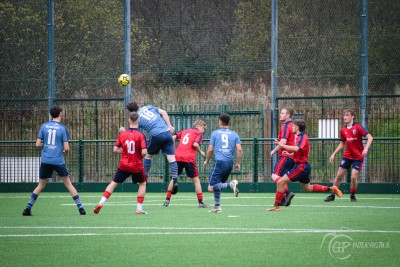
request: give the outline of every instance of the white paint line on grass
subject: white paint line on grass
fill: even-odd
[[[359,208],[382,209],[400,209],[400,206],[375,206],[353,205],[332,205],[328,204],[324,205],[310,205],[292,204],[291,207],[303,207],[326,208]],[[264,207],[266,208],[272,205],[264,204],[224,204],[223,207]],[[107,202],[104,206],[136,206],[136,202],[129,203],[113,202]],[[170,206],[185,206],[189,207],[196,206],[196,204],[190,204],[174,203]],[[144,202],[144,206],[163,206],[160,203],[154,204]],[[96,206],[98,203],[85,203],[85,207],[92,206]],[[73,203],[67,203],[65,204],[61,204],[61,206],[77,206]]]
[[[254,229],[236,230],[236,228],[229,229],[223,228],[219,228],[211,229],[215,231],[205,231],[189,232],[181,231],[186,228],[171,228],[177,231],[167,232],[141,232],[131,233],[127,232],[121,233],[89,233],[53,234],[0,234],[0,238],[9,237],[64,237],[87,236],[121,236],[144,235],[204,235],[247,234],[245,235],[252,234],[285,234],[302,233],[300,234],[309,233],[313,234],[318,233],[387,233],[400,234],[400,231],[378,230],[343,230],[321,229],[270,229],[266,228]],[[209,230],[209,228],[194,229],[197,230]],[[92,230],[100,227],[91,227]],[[162,231],[165,228],[161,228]]]
[[[395,233],[400,234],[400,230],[379,230],[374,229],[370,230],[366,229],[318,229],[296,228],[254,228],[232,227],[233,228],[225,227],[167,227],[125,226],[119,227],[121,226],[0,226],[0,229],[30,229],[51,230],[55,229],[72,230],[82,229],[84,230],[88,229],[95,230],[112,230],[116,229],[121,230],[169,230],[184,231],[186,230],[191,231],[195,230],[200,231],[208,230],[206,231],[225,231],[229,232],[233,231],[252,232],[260,231],[261,232],[265,231],[272,232],[276,231],[283,232],[312,232],[323,233],[327,232],[332,233]]]

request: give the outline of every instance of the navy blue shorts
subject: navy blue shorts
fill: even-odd
[[[146,175],[144,171],[144,169],[142,172],[134,173],[123,171],[118,168],[114,176],[113,181],[117,183],[123,183],[128,177],[132,176],[132,183],[136,184],[137,183],[141,183],[146,182]]]
[[[294,165],[294,161],[293,158],[289,158],[284,156],[280,156],[274,168],[273,173],[279,176],[283,176],[285,174],[291,169],[292,169]]]
[[[62,177],[68,177],[69,175],[69,173],[65,164],[61,165],[57,165],[47,164],[42,162],[40,166],[39,174],[39,178],[42,179],[52,178],[53,171],[56,171],[59,176]]]
[[[352,168],[360,172],[361,172],[363,161],[361,160],[354,160],[348,159],[343,157],[341,163],[340,162],[340,167],[344,169],[349,169],[351,165],[352,167]]]
[[[210,174],[209,185],[213,186],[214,185],[220,183],[225,183],[227,180],[232,170],[233,166],[233,161],[215,161],[215,162]]]
[[[198,170],[196,165],[192,163],[185,162],[181,162],[177,161],[178,167],[178,174],[179,176],[182,172],[184,168],[187,176],[187,177],[191,178],[198,177]]]
[[[306,184],[310,183],[310,179],[309,177],[311,172],[311,168],[309,164],[310,163],[295,163],[294,167],[286,173],[286,174],[291,181],[294,182],[298,181],[299,182]]]
[[[172,135],[168,130],[167,132],[165,132],[155,136],[151,136],[148,145],[147,151],[149,155],[157,155],[161,149],[162,153],[166,155],[174,155],[175,148],[175,144]]]

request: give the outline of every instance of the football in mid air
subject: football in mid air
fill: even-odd
[[[121,74],[118,78],[118,82],[121,86],[125,86],[129,85],[129,84],[131,80],[130,76],[127,74]]]

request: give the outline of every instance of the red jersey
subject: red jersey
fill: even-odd
[[[340,138],[342,142],[345,142],[346,146],[346,148],[343,157],[348,159],[355,160],[363,160],[362,152],[364,148],[363,141],[363,137],[364,137],[369,134],[368,133],[366,129],[360,124],[353,122],[353,124],[349,129],[346,125],[341,129],[340,134]]]
[[[287,140],[286,145],[292,146],[296,143],[294,142],[295,138],[295,135],[292,130],[293,124],[293,123],[291,120],[286,122],[281,126],[280,131],[278,136],[278,140],[285,139]],[[286,151],[289,153],[292,153],[292,151],[289,151],[284,149],[280,149],[278,152],[279,157],[280,156],[284,156],[289,157],[286,155],[282,155],[283,152]],[[290,158],[293,158],[293,156],[290,156]]]
[[[147,144],[145,135],[136,128],[129,128],[120,134],[114,146],[121,147],[123,148],[122,156],[120,160],[119,169],[123,171],[134,173],[140,172],[144,170],[143,164],[142,153],[142,149],[147,148]]]
[[[297,163],[307,163],[308,161],[309,154],[310,150],[310,146],[309,142],[308,137],[305,133],[301,133],[297,135],[295,135],[295,145],[299,147],[300,148],[298,151],[294,153],[294,162]]]
[[[196,128],[190,128],[192,129],[187,129],[176,133],[176,136],[180,141],[176,150],[175,151],[175,156],[177,161],[191,163],[195,164],[196,162],[196,154],[197,150],[193,147],[193,144],[196,143],[201,144],[203,140],[203,134]]]

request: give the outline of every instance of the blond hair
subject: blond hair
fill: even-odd
[[[193,127],[196,127],[197,125],[201,126],[205,128],[207,128],[207,124],[203,121],[199,119],[198,119],[193,123]]]

